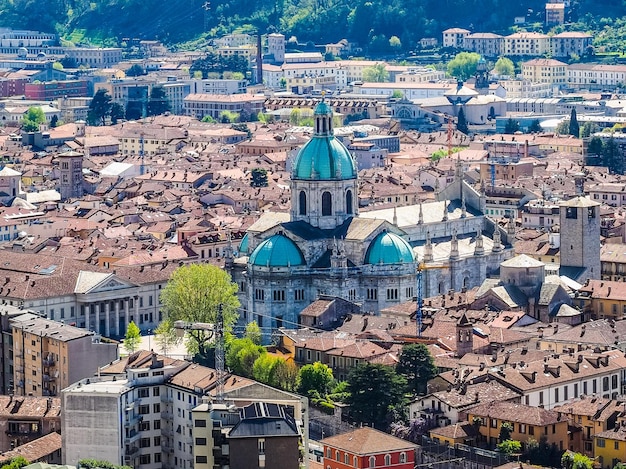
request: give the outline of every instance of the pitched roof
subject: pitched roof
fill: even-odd
[[[414,450],[417,445],[372,428],[364,427],[349,432],[333,436],[322,440],[322,444],[346,451],[353,454],[364,455],[394,451],[409,450]]]
[[[538,426],[543,426],[558,423],[561,419],[559,412],[546,409],[508,402],[498,401],[493,401],[475,406],[468,411],[469,414],[488,418],[493,418],[512,422]]]

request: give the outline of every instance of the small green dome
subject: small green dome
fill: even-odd
[[[305,260],[303,254],[294,242],[290,239],[283,235],[277,234],[265,240],[257,246],[250,256],[249,263],[256,266],[275,267],[284,267],[305,265]]]
[[[354,179],[357,175],[356,165],[354,159],[345,146],[333,136],[321,136],[315,135],[300,150],[296,158],[293,168],[293,179],[315,179],[322,180],[337,179],[341,180],[348,179]]]
[[[387,264],[410,263],[415,262],[411,246],[402,238],[394,233],[382,232],[373,240],[368,248],[365,258],[365,264]]]
[[[333,113],[331,107],[324,101],[326,100],[323,100],[317,104],[314,110],[314,115],[332,115]]]
[[[248,233],[246,233],[242,238],[241,240],[238,248],[238,252],[240,255],[244,255],[248,254],[249,244],[249,240]]]

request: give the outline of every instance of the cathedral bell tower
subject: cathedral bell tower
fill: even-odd
[[[323,98],[314,111],[314,135],[299,151],[293,166],[291,180],[291,220],[307,222],[313,226],[324,229],[333,229],[358,213],[358,187],[356,162],[353,157],[342,143],[335,138],[333,130],[333,111]]]

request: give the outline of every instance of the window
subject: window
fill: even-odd
[[[207,444],[207,440],[206,438],[196,437],[195,440],[195,445],[200,446],[206,446]]]
[[[196,463],[201,464],[206,464],[207,462],[207,456],[197,455],[195,459]]]
[[[143,448],[150,447],[150,438],[141,438],[140,441],[140,448]]]
[[[149,389],[145,388],[140,388],[138,391],[138,397],[140,398],[144,398],[149,397]]]
[[[392,289],[387,289],[387,300],[397,300],[398,298],[398,289],[396,288],[390,288]]]
[[[154,404],[153,405],[153,412],[155,413],[159,413],[160,411],[160,403],[156,403]]]
[[[265,439],[263,438],[259,438],[258,441],[258,451],[260,455],[266,454],[265,453]]]
[[[367,295],[367,300],[377,300],[377,289],[373,288],[368,288],[366,293]]]
[[[346,214],[352,214],[353,212],[353,197],[352,192],[353,191],[349,190],[346,193]]]
[[[322,194],[322,216],[331,216],[332,214],[332,196],[330,192],[327,191]]]
[[[201,427],[205,428],[207,426],[206,424],[206,420],[202,419],[196,419],[195,422],[195,427]]]
[[[154,387],[153,390],[153,396],[155,397],[160,396],[160,388],[158,387]]]
[[[306,215],[307,213],[307,199],[305,191],[301,191],[299,194],[299,214],[302,215]]]
[[[534,435],[534,425],[533,427],[532,425],[528,427],[529,433],[528,431],[529,435]]]
[[[348,465],[349,463],[349,456],[346,452],[344,455],[344,464]]]
[[[151,462],[151,455],[149,454],[142,454],[144,455],[140,455],[140,464],[150,464]]]
[[[369,466],[370,468],[374,468],[375,466],[376,458],[373,456],[372,455],[369,459]]]
[[[615,450],[619,450],[619,443],[618,441],[614,441],[614,448]]]
[[[149,405],[140,405],[138,409],[138,413],[141,415],[144,415],[150,413],[150,409]]]
[[[609,377],[603,377],[603,391],[608,391],[609,389]]]
[[[566,218],[569,219],[577,219],[577,209],[574,207],[567,207],[566,210]]]
[[[526,432],[526,425],[524,424],[519,424],[519,431],[521,434],[525,434]]]
[[[339,450],[336,450],[335,453],[335,457],[336,461],[340,461],[340,454]]]
[[[140,421],[139,427],[140,431],[150,431],[150,421],[142,421],[141,423]]]
[[[384,458],[386,467],[391,465],[391,455],[387,454],[386,454]]]
[[[285,291],[283,290],[273,290],[273,300],[279,302],[284,302],[285,300]]]
[[[597,441],[597,446],[601,448],[604,448],[605,446],[605,439],[599,438],[595,441]]]
[[[406,453],[402,452],[401,454],[400,452],[399,462],[402,463],[406,463]]]

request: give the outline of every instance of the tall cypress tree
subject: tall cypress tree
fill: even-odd
[[[580,129],[579,124],[577,120],[576,110],[573,108],[571,111],[570,119],[569,124],[569,134],[578,138],[580,137]]]
[[[459,110],[457,121],[457,130],[465,134],[468,134],[469,132],[467,121],[465,117],[463,108],[461,107]]]

